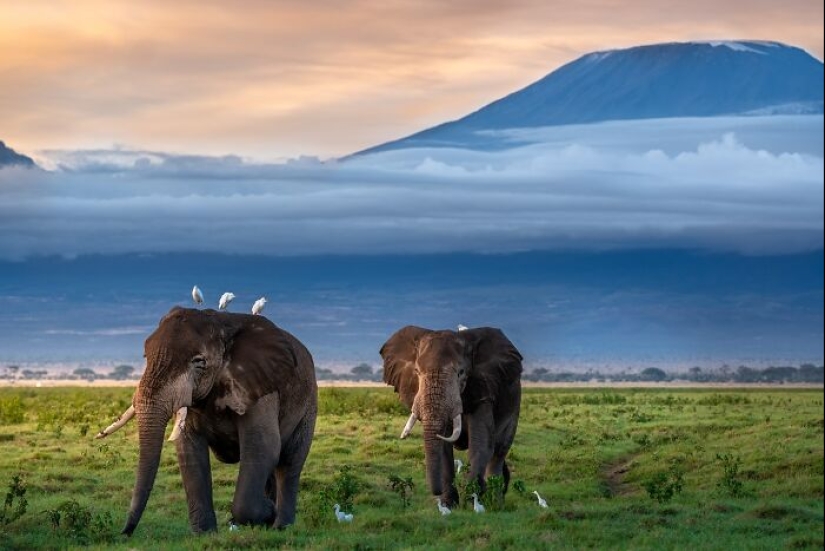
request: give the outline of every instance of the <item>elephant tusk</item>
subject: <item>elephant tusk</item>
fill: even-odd
[[[417,420],[417,417],[415,413],[411,413],[411,414],[401,434],[400,439],[404,439],[408,437]]]
[[[124,426],[135,414],[135,409],[132,404],[125,412],[118,417],[116,421],[106,428],[100,431],[95,437],[95,439],[101,439],[106,437]]]
[[[184,425],[188,410],[187,406],[182,406],[184,407],[179,408],[176,415],[172,432],[169,437],[167,441],[173,441],[177,440],[180,436],[184,428]]]
[[[459,414],[454,417],[453,422],[453,430],[452,434],[448,438],[437,434],[437,437],[447,442],[454,443],[459,437],[462,429],[462,425],[461,414]]]

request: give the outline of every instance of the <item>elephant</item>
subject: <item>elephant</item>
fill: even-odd
[[[509,484],[510,472],[505,460],[513,442],[520,413],[522,356],[500,329],[484,327],[459,331],[433,330],[415,326],[406,326],[392,335],[380,349],[384,364],[383,381],[394,388],[400,400],[411,412],[400,438],[407,438],[418,419],[422,420],[427,481],[430,491],[450,508],[458,503],[458,493],[454,485],[455,472],[453,449],[468,450],[470,466],[469,476],[477,481],[482,494],[486,489],[486,478],[493,475],[503,476],[506,491]]]
[[[145,341],[146,368],[133,396],[132,404],[118,420],[98,434],[98,439],[107,436],[137,416],[139,453],[134,489],[123,534],[132,535],[146,507],[158,470],[166,425],[175,413],[175,422],[169,440],[174,440],[188,506],[190,529],[196,533],[217,530],[213,501],[209,449],[222,462],[240,464],[231,510],[234,524],[270,525],[279,529],[294,523],[299,479],[312,442],[317,413],[317,386],[312,355],[296,338],[262,316],[173,307],[161,320],[157,328]]]

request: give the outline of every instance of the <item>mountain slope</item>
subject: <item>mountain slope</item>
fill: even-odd
[[[739,41],[735,42],[701,42],[660,44],[587,54],[562,67],[529,86],[494,102],[458,120],[439,125],[402,139],[367,149],[363,153],[410,147],[428,147],[467,143],[475,132],[482,130],[576,124],[613,120],[683,117],[702,117],[736,114],[823,113],[823,64],[801,49],[774,42]]]
[[[32,159],[24,155],[19,154],[12,149],[7,147],[3,141],[0,141],[0,167],[15,165],[32,168],[36,166]]]

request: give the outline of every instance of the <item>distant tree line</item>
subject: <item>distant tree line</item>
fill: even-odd
[[[360,363],[349,370],[349,373],[341,374],[326,368],[320,368],[316,367],[316,378],[320,380],[359,381],[367,381],[378,382],[382,381],[383,371],[381,367],[375,368],[367,363]]]
[[[132,365],[122,364],[115,366],[109,373],[100,373],[91,368],[83,367],[74,369],[70,374],[58,373],[51,373],[47,370],[43,369],[22,369],[17,365],[7,365],[2,373],[0,373],[0,379],[9,379],[13,380],[20,379],[75,379],[92,381],[98,379],[120,380],[137,379],[138,377],[135,373],[135,369]]]
[[[825,366],[806,363],[799,366],[773,366],[760,369],[741,365],[734,369],[726,365],[713,369],[703,369],[697,366],[681,372],[669,372],[657,367],[647,367],[638,372],[624,371],[617,373],[602,373],[596,370],[578,371],[555,371],[542,367],[527,371],[521,376],[524,380],[534,382],[649,382],[686,381],[704,383],[825,383]],[[63,374],[55,375],[43,369],[22,369],[16,365],[7,365],[0,374],[0,379],[32,379],[65,378],[91,381],[100,379],[117,380],[139,379],[139,375],[133,366],[126,364],[116,365],[109,373],[99,373],[93,369],[84,367],[75,369],[68,375]],[[315,367],[317,380],[362,381],[382,382],[383,368],[360,362],[346,373],[338,373],[326,368]]]
[[[612,382],[661,382],[674,380],[707,383],[825,383],[825,367],[807,363],[799,366],[773,366],[761,369],[740,365],[735,370],[726,365],[716,369],[703,369],[697,366],[681,372],[668,372],[656,367],[649,367],[637,372],[621,371],[623,372],[606,374],[595,370],[589,370],[584,372],[564,371],[555,372],[545,368],[536,368],[522,375],[524,380],[535,382],[585,382],[589,381]]]

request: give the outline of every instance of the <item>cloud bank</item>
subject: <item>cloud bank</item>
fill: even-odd
[[[324,163],[312,158],[297,158],[281,164],[253,164],[236,157],[175,156],[160,152],[117,150],[44,153],[54,170],[34,171],[10,168],[0,170],[0,258],[23,259],[31,256],[191,251],[276,255],[469,252],[506,252],[528,250],[678,247],[758,253],[795,252],[823,247],[823,120],[822,116],[640,121],[508,132],[515,146],[497,151],[465,149],[410,149]]]

